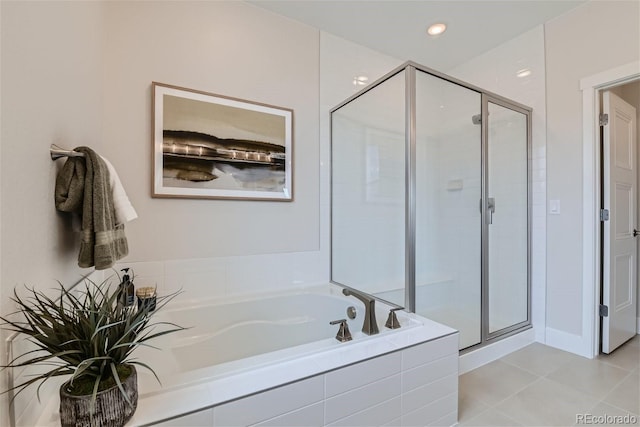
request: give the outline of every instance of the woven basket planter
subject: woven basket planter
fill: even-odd
[[[92,395],[74,396],[66,391],[68,382],[62,385],[60,389],[60,417],[62,427],[122,427],[133,415],[137,407],[138,397],[137,374],[134,366],[129,365],[132,369],[131,374],[121,383],[133,406],[131,407],[117,386],[96,393],[95,412],[92,417],[90,412]]]

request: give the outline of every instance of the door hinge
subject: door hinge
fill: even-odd
[[[608,221],[609,219],[609,210],[607,209],[601,209],[600,212],[600,221]]]
[[[599,310],[599,316],[602,317],[608,317],[609,315],[609,311],[608,306],[601,304],[600,303]]]
[[[609,115],[604,113],[601,113],[599,117],[599,125],[602,126],[608,125],[609,121]]]

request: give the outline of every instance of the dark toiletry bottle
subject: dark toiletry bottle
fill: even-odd
[[[125,307],[133,305],[135,300],[135,291],[133,282],[128,274],[129,268],[124,268],[120,271],[124,272],[120,286],[120,294],[121,302]]]

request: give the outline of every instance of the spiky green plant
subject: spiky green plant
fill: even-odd
[[[140,346],[151,346],[148,341],[163,335],[185,329],[170,322],[151,322],[153,315],[163,308],[179,292],[163,297],[159,297],[154,312],[146,304],[140,309],[134,306],[126,307],[120,303],[121,289],[110,292],[108,280],[99,284],[85,280],[85,289],[77,295],[60,284],[60,297],[54,300],[40,291],[28,288],[28,298],[21,298],[15,289],[13,300],[19,309],[9,316],[23,315],[21,320],[11,320],[0,316],[4,329],[24,334],[38,348],[16,357],[3,367],[21,367],[35,365],[46,366],[46,371],[6,391],[17,389],[16,395],[32,384],[41,381],[37,388],[38,398],[40,388],[45,381],[57,376],[71,375],[70,384],[72,394],[76,385],[90,383],[92,410],[101,384],[115,383],[129,404],[133,405],[124,390],[118,371],[126,364],[138,365],[147,369],[159,380],[154,370],[144,362],[132,358],[132,352]]]

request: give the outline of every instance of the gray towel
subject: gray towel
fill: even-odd
[[[103,160],[91,149],[87,147],[76,147],[74,151],[83,152],[85,157],[69,157],[57,177],[55,189],[55,205],[58,210],[66,212],[79,212],[82,217],[82,238],[78,262],[79,266],[84,268],[95,266],[98,271],[112,267],[115,262],[128,254],[128,247],[123,224],[116,225],[114,206],[107,167]]]

